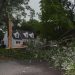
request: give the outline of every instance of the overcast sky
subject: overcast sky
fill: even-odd
[[[39,12],[40,10],[39,6],[40,6],[39,2],[41,1],[39,0],[30,0],[30,6],[35,10],[37,11],[35,12]],[[74,3],[74,0],[68,0],[70,1]]]
[[[35,8],[36,12],[39,12],[40,8],[39,9],[40,3],[39,5],[40,0],[30,0],[30,5],[34,10]]]
[[[41,1],[39,0],[30,0],[29,6],[30,5],[35,11],[35,13],[39,12],[38,13],[40,12],[40,7],[38,6],[40,6],[39,2]],[[71,1],[73,4],[74,2],[74,0],[68,0]],[[38,19],[38,16],[34,17],[37,19]]]
[[[74,3],[74,0],[68,0],[70,1]]]
[[[30,0],[29,4],[31,7],[31,8],[35,10],[35,16],[34,19],[40,20],[38,19],[38,15],[36,15],[36,14],[40,12],[40,3],[39,5],[40,0]],[[29,18],[30,17],[25,18],[28,20]]]

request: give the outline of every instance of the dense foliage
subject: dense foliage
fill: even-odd
[[[74,57],[75,55],[74,52],[75,52],[74,43],[73,42],[71,42],[69,44],[67,43],[67,44],[64,43],[65,40],[63,41],[62,40],[61,41],[59,40],[59,41],[52,41],[52,40],[58,40],[67,31],[71,29],[73,29],[74,26],[74,17],[73,16],[74,14],[73,13],[74,6],[73,7],[71,7],[72,6],[70,2],[68,2],[68,0],[41,0],[41,12],[42,12],[41,20],[42,20],[42,22],[38,22],[39,21],[33,20],[33,14],[34,14],[34,10],[33,13],[31,12],[31,18],[30,18],[30,21],[27,22],[24,20],[21,21],[21,18],[23,14],[23,16],[26,16],[25,9],[28,9],[29,10],[29,9],[32,9],[28,5],[29,0],[14,0],[12,1],[12,0],[0,0],[1,1],[0,8],[1,11],[0,11],[0,14],[1,14],[0,21],[1,24],[5,24],[6,23],[8,25],[8,20],[9,20],[9,18],[11,18],[15,26],[14,26],[14,29],[17,29],[17,28],[21,30],[29,30],[29,31],[33,31],[36,32],[39,35],[40,34],[40,30],[41,30],[41,35],[43,38],[46,38],[48,40],[48,42],[46,43],[45,44],[42,42],[43,43],[41,46],[41,43],[40,43],[41,41],[39,41],[39,43],[38,42],[36,48],[32,48],[33,50],[30,51],[30,50],[26,50],[26,49],[24,49],[22,50],[22,49],[18,49],[17,51],[16,49],[11,49],[11,50],[8,49],[7,51],[6,49],[0,49],[0,55],[1,57],[11,57],[11,58],[16,58],[16,59],[23,59],[23,60],[43,60],[49,62],[50,66],[61,69],[63,68],[66,69],[68,65],[70,65],[70,63],[72,63],[73,62],[74,63]],[[16,16],[16,19],[14,19],[13,14],[18,15]],[[21,24],[21,27],[16,26],[18,25],[18,23],[20,23]],[[52,41],[51,45],[50,43],[48,44],[48,42],[51,42]],[[30,47],[32,47],[32,43]],[[64,44],[60,43],[63,42]],[[52,44],[52,43],[55,43],[55,44]],[[41,26],[41,24],[43,25]],[[51,41],[49,41],[50,39]],[[75,41],[75,40],[72,40]],[[48,46],[45,46],[48,45]],[[18,13],[18,12],[20,12]],[[21,23],[20,23],[21,22]],[[33,45],[34,45],[34,44]],[[44,45],[43,44],[44,44]],[[43,46],[42,45],[43,45]]]
[[[1,25],[6,25],[4,24],[8,25],[8,20],[11,19],[11,21],[15,14],[15,17],[20,17],[21,19],[21,16],[25,17],[26,15],[25,9],[26,10],[27,8],[27,10],[31,8],[28,6],[28,4],[29,0],[12,0],[14,1],[10,0],[0,0],[1,1],[0,4],[0,21]]]
[[[73,22],[73,7],[71,7],[71,3],[69,2],[67,1],[69,0],[41,0],[41,10],[42,14],[41,18],[42,22],[42,33],[43,37],[48,39],[49,40],[55,40],[59,39],[60,36],[64,34],[64,33],[70,29],[72,29],[74,27]]]
[[[61,69],[61,68],[66,69],[68,69],[69,65],[73,64],[74,62],[75,49],[74,47],[75,45],[73,45],[75,40],[73,40],[75,39],[71,40],[67,38],[63,40],[61,37],[61,36],[65,37],[63,35],[65,34],[67,37],[66,33],[69,33],[67,32],[73,29],[75,29],[74,22],[75,24],[74,17],[74,11],[73,13],[74,5],[72,3],[67,0],[41,0],[41,11],[42,15],[41,16],[42,26],[41,35],[43,39],[44,37],[47,41],[46,45],[51,46],[51,45],[54,47],[50,47],[50,49],[47,55],[49,57],[45,59],[48,59],[52,66],[53,63],[53,66],[57,67]],[[75,36],[71,36],[70,38],[74,38]],[[52,43],[50,44],[49,45],[48,42],[51,42],[52,40]],[[71,33],[70,32],[68,36],[73,34]],[[66,41],[69,40],[69,42]],[[69,75],[71,73],[67,74]],[[53,43],[55,44],[52,44]]]
[[[36,20],[31,20],[26,22],[24,21],[22,22],[21,27],[20,29],[23,30],[27,30],[32,31],[38,34],[39,35],[40,34],[41,26],[41,22],[40,22]]]

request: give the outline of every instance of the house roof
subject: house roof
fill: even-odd
[[[34,33],[29,31],[21,31],[17,30],[19,31],[13,31],[12,36],[13,38],[17,40],[28,39],[34,39],[35,37],[34,38]],[[16,35],[17,33],[19,37],[14,36]],[[24,36],[24,34],[25,34],[25,35]],[[30,35],[31,35],[31,36],[30,37]],[[33,36],[33,37],[32,38],[32,36]]]
[[[22,39],[20,35],[19,36],[18,38],[14,36],[16,35],[13,35],[17,32],[15,30],[12,34],[13,39],[19,40],[23,40]]]

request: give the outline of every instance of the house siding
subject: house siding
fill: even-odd
[[[21,41],[23,40],[17,40],[13,39],[12,42],[12,48],[18,48],[22,47],[23,42]],[[15,42],[19,41],[21,43],[18,44]]]
[[[24,48],[29,46],[27,45],[31,45],[29,44],[34,43],[34,37],[30,37],[30,36],[27,37],[23,36],[25,37],[21,36],[22,34],[21,32],[21,35],[18,31],[14,33],[13,32],[12,39],[12,48]],[[4,40],[3,38],[4,42],[4,46],[5,44],[7,49],[8,47],[8,33],[6,32],[4,36]],[[19,35],[20,36],[16,38],[17,33]],[[28,33],[28,35],[29,35],[29,34]],[[33,35],[34,35],[34,34],[33,33]],[[13,38],[13,36],[14,36],[14,37]]]
[[[7,34],[8,36],[7,31],[4,36],[3,42],[4,40],[4,46],[5,44],[7,49],[8,45],[8,41]]]

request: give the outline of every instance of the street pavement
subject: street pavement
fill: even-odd
[[[47,63],[41,62],[42,63],[35,62],[37,63],[31,62],[22,62],[14,60],[0,60],[0,75],[61,75],[60,71],[56,70],[53,69],[49,67],[49,65],[45,64]]]

